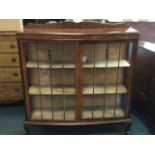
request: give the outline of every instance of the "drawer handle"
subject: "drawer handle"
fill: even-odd
[[[12,62],[16,62],[16,58],[12,58],[11,60]]]
[[[11,44],[10,47],[11,49],[15,49],[17,47],[15,45]]]
[[[13,76],[17,77],[18,75],[18,73],[13,73]]]
[[[21,90],[18,88],[13,89],[16,91],[14,92],[19,92]]]

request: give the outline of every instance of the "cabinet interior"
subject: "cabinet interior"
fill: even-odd
[[[26,44],[26,60],[27,76],[29,88],[28,92],[29,94],[31,117],[32,120],[76,120],[77,116],[76,108],[80,109],[81,119],[94,119],[117,118],[125,117],[125,112],[127,104],[128,88],[128,70],[131,65],[131,56],[133,43],[129,41],[117,41],[103,42],[91,41],[89,42],[49,42],[34,42]],[[77,104],[76,99],[80,97],[81,104]],[[78,79],[79,76],[82,77]]]

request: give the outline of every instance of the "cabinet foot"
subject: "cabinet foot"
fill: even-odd
[[[125,135],[130,135],[131,133],[130,134],[130,129],[132,124],[133,123],[129,122],[127,123],[126,124]]]
[[[30,126],[28,125],[24,125],[24,129],[26,133],[30,135],[31,134],[30,130]]]

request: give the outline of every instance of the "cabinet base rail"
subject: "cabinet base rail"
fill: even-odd
[[[120,119],[112,119],[96,120],[90,120],[74,121],[67,121],[63,122],[65,121],[50,122],[46,121],[48,122],[32,121],[25,121],[24,124],[24,128],[27,134],[31,134],[30,129],[31,126],[81,126],[96,125],[102,125],[115,124],[113,123],[117,124],[124,123],[126,126],[125,130],[125,134],[129,134],[129,132],[132,122],[131,118],[122,118]]]

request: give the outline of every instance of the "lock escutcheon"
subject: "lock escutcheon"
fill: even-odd
[[[12,62],[16,62],[16,58],[12,58],[11,60]]]
[[[11,49],[15,49],[17,47],[13,44],[11,44],[10,47]]]
[[[14,72],[13,75],[13,76],[17,77],[18,75],[19,74]]]

